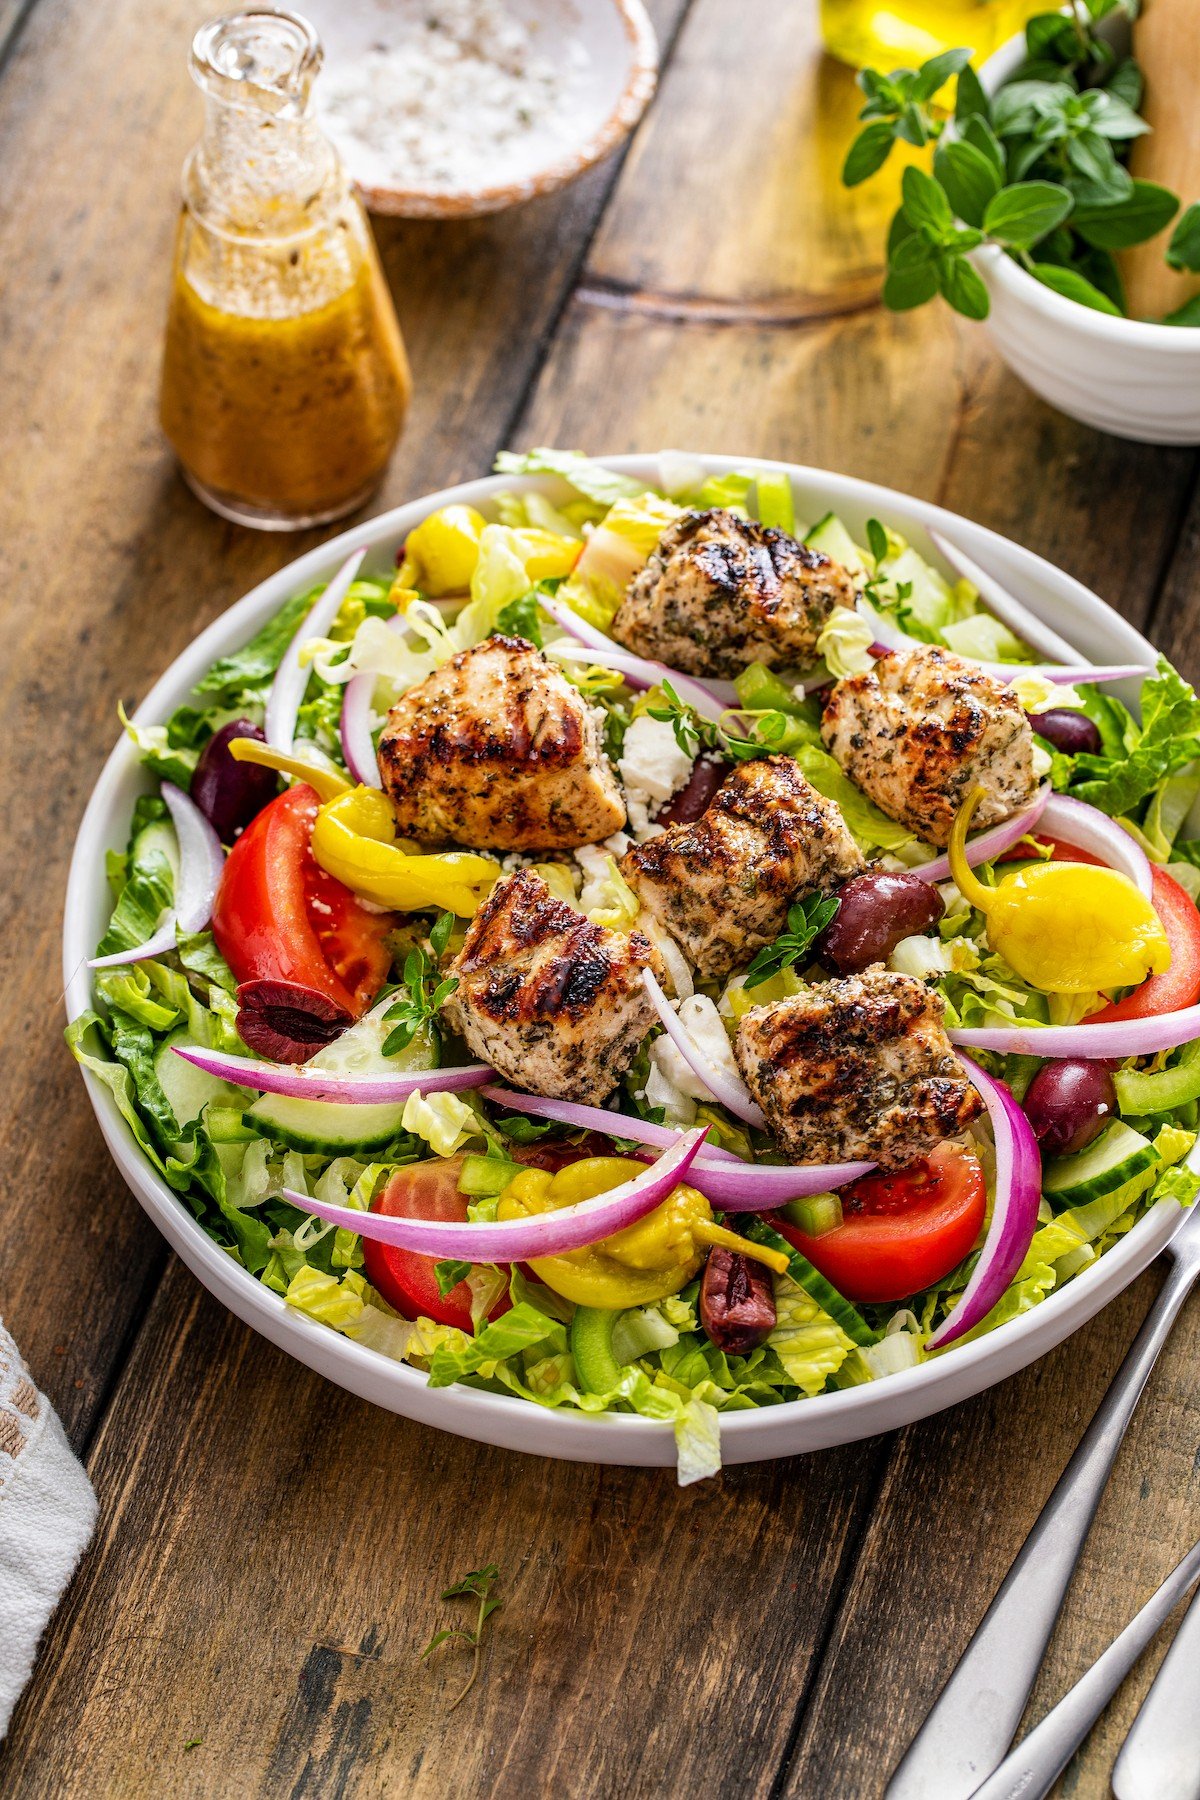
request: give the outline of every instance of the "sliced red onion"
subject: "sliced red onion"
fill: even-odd
[[[631,686],[649,688],[669,679],[683,700],[694,707],[700,716],[716,721],[729,704],[722,694],[734,695],[732,684],[703,683],[655,661],[643,658],[621,646],[583,619],[564,603],[547,597],[539,597],[539,604],[558,624],[588,650],[603,654],[587,656],[567,645],[550,646],[553,653],[603,664],[623,674]]]
[[[266,704],[264,727],[267,744],[287,754],[292,752],[298,715],[310,674],[308,666],[301,663],[301,647],[311,639],[326,635],[333,622],[367,552],[365,546],[348,558],[306,616],[282,658]]]
[[[1138,844],[1117,822],[1091,805],[1060,795],[1053,795],[1045,805],[1040,823],[1043,830],[1057,839],[1085,850],[1101,858],[1107,866],[1127,876],[1147,899],[1153,899],[1153,880],[1150,861]]]
[[[179,864],[175,879],[175,903],[149,940],[135,948],[91,959],[89,967],[102,968],[148,959],[175,949],[178,931],[188,935],[200,931],[209,921],[224,865],[224,852],[213,826],[191,799],[174,784],[164,780],[161,790],[175,829],[179,847]]]
[[[988,1075],[969,1058],[961,1058],[989,1113],[995,1146],[995,1190],[990,1226],[970,1279],[947,1317],[926,1342],[926,1351],[938,1350],[963,1336],[983,1320],[1007,1289],[1024,1260],[1037,1227],[1041,1188],[1041,1158],[1029,1120],[1005,1084]]]
[[[1051,796],[1049,784],[1040,787],[1030,807],[968,840],[965,847],[966,858],[970,866],[999,857],[1042,821]],[[928,882],[940,882],[949,878],[951,873],[948,855],[944,854],[930,862],[914,866],[909,872]]]
[[[948,1033],[953,1043],[971,1049],[991,1051],[1000,1054],[1022,1054],[1059,1059],[1107,1060],[1154,1054],[1200,1039],[1200,1004],[1182,1010],[1142,1018],[1059,1026],[1021,1026],[989,1028],[954,1029]]]
[[[484,1098],[513,1111],[546,1118],[575,1129],[595,1132],[645,1144],[656,1149],[666,1149],[676,1143],[680,1134],[677,1130],[604,1109],[514,1091],[486,1084],[481,1090]],[[748,1167],[744,1159],[717,1146],[706,1144],[702,1153],[704,1160],[729,1163],[738,1168]]]
[[[755,1164],[717,1146],[706,1144],[689,1173],[688,1182],[723,1211],[770,1210],[790,1200],[828,1191],[869,1172],[875,1165],[867,1162],[803,1167]],[[493,1103],[536,1116],[548,1117],[575,1129],[588,1130],[665,1150],[679,1140],[677,1130],[602,1109],[528,1095],[486,1085],[481,1094]]]
[[[173,1050],[186,1061],[219,1079],[263,1093],[275,1093],[286,1097],[347,1104],[375,1105],[402,1102],[414,1092],[445,1092],[481,1087],[495,1076],[490,1066],[479,1064],[378,1076],[344,1074],[307,1066],[280,1065],[196,1046],[176,1046]]]
[[[652,972],[644,968],[641,979],[666,1032],[692,1070],[717,1101],[736,1117],[756,1127],[766,1127],[765,1116],[752,1098],[744,1082],[712,1063],[702,1052],[685,1029]]]
[[[475,1223],[443,1222],[366,1212],[322,1202],[286,1189],[284,1197],[303,1210],[364,1237],[421,1254],[472,1261],[522,1261],[564,1253],[586,1247],[640,1220],[665,1200],[688,1175],[704,1139],[703,1129],[685,1134],[649,1169],[605,1194],[559,1209],[524,1218]]]
[[[372,707],[376,678],[372,672],[363,672],[353,677],[345,686],[340,722],[340,732],[343,755],[349,773],[354,781],[362,785],[379,788],[382,784],[378,761],[371,730]]]
[[[991,612],[1034,649],[1051,659],[1068,664],[1082,664],[1086,660],[1078,650],[1014,597],[993,577],[940,531],[930,529],[928,535],[937,549],[953,570],[976,588]]]

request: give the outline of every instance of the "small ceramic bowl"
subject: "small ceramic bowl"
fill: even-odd
[[[657,85],[658,52],[654,31],[641,0],[502,0],[507,19],[532,40],[534,56],[552,71],[553,90],[562,102],[542,118],[535,109],[531,123],[489,151],[487,180],[467,186],[407,183],[398,172],[401,160],[377,125],[368,139],[346,112],[343,101],[348,71],[367,68],[389,51],[398,56],[415,33],[431,31],[439,9],[427,0],[313,0],[304,8],[320,34],[326,53],[325,69],[317,88],[317,109],[323,127],[336,144],[365,204],[372,212],[415,218],[463,218],[496,212],[547,193],[570,182],[618,146],[639,121]]]
[[[1070,301],[1044,286],[997,247],[987,246],[975,253],[974,260],[988,288],[991,302],[988,329],[1004,361],[1035,392],[1070,417],[1123,438],[1160,445],[1200,445],[1200,328],[1174,327],[1106,315]],[[979,76],[989,94],[1011,75],[1025,56],[1024,34],[1014,37],[983,65]]]

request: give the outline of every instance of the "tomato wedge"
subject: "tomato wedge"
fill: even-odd
[[[855,1302],[883,1302],[903,1299],[933,1284],[951,1271],[974,1248],[986,1214],[986,1189],[982,1166],[973,1154],[952,1145],[940,1145],[928,1158],[895,1172],[868,1175],[840,1190],[844,1223],[819,1237],[808,1237],[783,1217],[773,1221],[779,1229],[841,1294]]]
[[[1152,864],[1153,904],[1166,933],[1171,952],[1171,966],[1161,973],[1152,975],[1125,998],[1087,1016],[1086,1023],[1090,1025],[1156,1016],[1190,1007],[1200,1000],[1200,913],[1188,893],[1160,866]]]
[[[364,1275],[394,1309],[409,1319],[424,1317],[471,1332],[471,1291],[465,1279],[443,1296],[438,1287],[435,1258],[363,1238]],[[371,1210],[386,1216],[415,1218],[440,1222],[467,1222],[467,1197],[459,1192],[458,1182],[464,1158],[460,1155],[398,1168],[373,1202]],[[488,1316],[494,1320],[510,1308],[511,1302],[506,1288]],[[497,1265],[507,1277],[508,1265]]]
[[[323,994],[357,1019],[366,1010],[387,977],[391,957],[384,941],[392,923],[391,915],[369,911],[349,889],[321,869],[311,853],[311,836],[319,801],[314,789],[301,783],[278,796],[256,816],[230,850],[217,893],[212,923],[215,940],[239,983],[255,979],[277,979],[299,983]]]
[[[438,1259],[363,1238],[364,1266],[367,1279],[399,1313],[411,1320],[421,1316],[471,1332],[471,1291],[464,1280],[443,1296],[439,1291],[435,1270]],[[458,1191],[458,1179],[465,1158],[461,1155],[417,1164],[396,1170],[374,1201],[371,1210],[385,1215],[435,1220],[439,1222],[466,1222],[468,1198]],[[579,1145],[558,1141],[521,1147],[509,1145],[511,1160],[554,1172],[581,1158],[616,1154],[608,1138],[589,1132]],[[505,1291],[488,1316],[495,1319],[510,1308],[511,1301]],[[508,1264],[498,1266],[508,1276]]]

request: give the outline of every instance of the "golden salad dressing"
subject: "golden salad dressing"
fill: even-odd
[[[268,12],[233,15],[202,28],[192,48],[192,70],[209,101],[205,134],[187,164],[164,351],[161,400],[162,425],[197,495],[224,516],[269,529],[299,528],[337,518],[366,501],[382,477],[403,425],[411,384],[402,338],[364,213],[348,187],[336,155],[309,115],[309,93],[322,53],[310,26],[291,14]]]
[[[1020,30],[1034,13],[1053,10],[1046,0],[819,0],[822,33],[829,52],[856,67],[874,66],[889,70],[896,67],[914,67],[945,49],[964,46],[974,49],[976,66]]]

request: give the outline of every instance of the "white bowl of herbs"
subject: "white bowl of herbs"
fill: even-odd
[[[1040,15],[974,74],[967,50],[950,50],[914,71],[863,71],[864,125],[847,156],[843,179],[852,187],[883,166],[895,141],[932,147],[929,173],[914,165],[904,171],[901,206],[890,227],[884,302],[895,310],[909,310],[939,295],[966,317],[985,320],[1002,357],[1030,388],[1069,416],[1124,438],[1169,445],[1200,445],[1200,297],[1160,322],[1128,317],[1116,253],[1171,229],[1165,253],[1172,267],[1200,271],[1200,200],[1132,177],[1126,165],[1131,144],[1147,128],[1138,113],[1142,76],[1129,54],[1129,21],[1115,0],[1082,0],[1063,12]],[[934,100],[953,75],[958,77],[954,112],[949,113]]]

